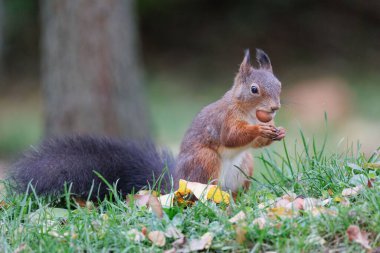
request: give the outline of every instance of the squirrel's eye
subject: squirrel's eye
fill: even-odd
[[[253,94],[257,94],[258,92],[258,88],[256,86],[252,86],[251,89],[251,91]]]

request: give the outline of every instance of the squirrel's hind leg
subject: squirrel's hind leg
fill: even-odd
[[[190,154],[185,154],[189,157],[180,159],[182,162],[177,165],[177,173],[176,178],[177,180],[182,179],[193,182],[197,182],[205,184],[210,183],[217,184],[217,180],[213,179],[218,179],[220,171],[221,163],[220,157],[217,152],[209,148],[201,148],[194,153]]]

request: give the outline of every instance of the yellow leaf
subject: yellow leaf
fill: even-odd
[[[180,179],[179,182],[179,187],[177,192],[181,194],[182,196],[186,195],[191,194],[191,190],[187,188],[187,186],[188,182],[184,180]]]
[[[208,187],[207,198],[209,201],[210,199],[212,200],[216,203],[222,203],[229,204],[230,202],[230,196],[228,193],[221,190],[220,187],[213,185],[215,186],[210,186]]]

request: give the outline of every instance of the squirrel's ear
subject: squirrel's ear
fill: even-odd
[[[243,60],[240,66],[239,72],[242,73],[249,73],[249,70],[250,72],[252,65],[251,67],[250,60],[250,54],[249,49],[246,49],[245,51],[245,55]]]
[[[264,69],[272,72],[272,68],[271,64],[270,59],[266,53],[262,50],[260,49],[256,49],[256,57],[257,61],[259,64],[260,69]]]

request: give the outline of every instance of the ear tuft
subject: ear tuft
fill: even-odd
[[[249,49],[246,49],[244,54],[244,58],[240,66],[240,72],[243,73],[247,73],[249,72],[251,68],[250,57],[250,53]]]
[[[256,49],[256,57],[257,61],[259,64],[260,69],[264,69],[272,72],[272,68],[269,56],[262,50],[260,49]]]

